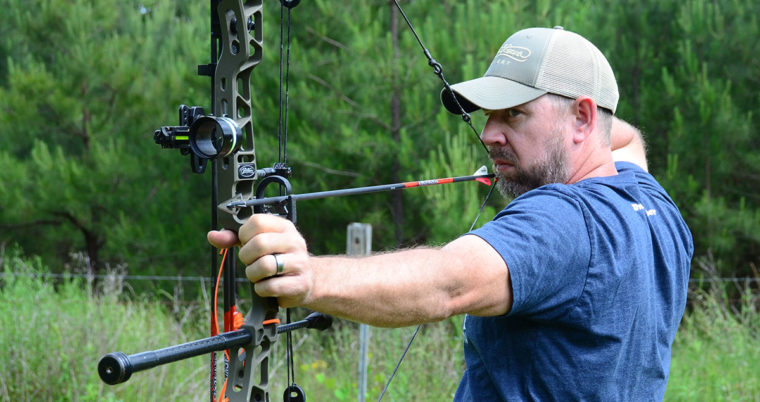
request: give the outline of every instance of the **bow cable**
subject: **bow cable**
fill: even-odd
[[[454,101],[461,112],[461,119],[469,126],[483,148],[488,154],[488,148],[483,142],[478,132],[472,124],[470,114],[466,112],[460,103],[458,98],[443,74],[443,69],[441,64],[434,59],[429,51],[425,46],[397,0],[392,0],[399,11],[416,39],[428,61],[428,65],[432,67],[434,72],[442,82],[446,90],[451,94]]]
[[[461,118],[470,128],[488,155],[488,148],[481,139],[479,133],[472,124],[470,114],[465,111],[458,98],[444,76],[442,65],[433,58],[430,52],[425,46],[397,0],[392,0],[399,11],[416,39],[428,61],[428,63],[433,69],[434,74],[438,76],[447,91],[451,94],[454,101],[461,112]],[[388,379],[377,401],[380,402],[385,394],[397,372],[410,347],[423,324],[418,324],[405,349],[398,361],[392,373]],[[494,190],[497,181],[495,179],[490,187],[489,191],[480,207],[477,215],[471,225],[469,231],[473,230]]]

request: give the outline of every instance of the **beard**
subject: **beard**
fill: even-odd
[[[507,161],[513,165],[514,169],[510,172],[501,172],[494,168],[495,173],[498,180],[496,184],[499,191],[505,198],[514,198],[530,190],[552,183],[566,183],[570,177],[570,171],[567,160],[567,152],[561,142],[562,136],[558,133],[554,138],[547,143],[545,157],[526,167],[519,165],[517,156],[512,151],[502,148],[489,148],[489,155],[492,160],[497,159]]]

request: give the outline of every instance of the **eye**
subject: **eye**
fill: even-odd
[[[519,110],[512,108],[514,109],[508,109],[507,112],[508,116],[513,118],[518,116],[521,114],[522,114]]]

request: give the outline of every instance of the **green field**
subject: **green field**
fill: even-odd
[[[148,300],[131,294],[128,286],[114,278],[96,281],[36,279],[32,274],[44,271],[40,263],[5,254],[2,263],[5,273],[0,282],[0,348],[4,353],[0,368],[0,401],[103,401],[208,400],[208,357],[197,357],[135,374],[128,382],[114,386],[104,385],[97,376],[96,365],[100,355],[120,350],[129,354],[168,346],[206,336],[207,301],[183,302],[177,294],[161,293]],[[744,290],[744,299],[728,307],[718,292],[696,292],[691,295],[689,309],[675,341],[667,400],[757,400],[760,394],[760,315],[757,309],[758,293]],[[422,328],[384,399],[390,401],[421,400],[451,400],[464,366],[460,339],[461,318],[457,317]],[[340,321],[324,333],[296,332],[296,379],[311,401],[357,400],[358,332],[357,324]],[[372,328],[369,353],[368,400],[376,400],[414,328],[388,329]],[[287,384],[283,342],[279,342],[270,375],[273,401],[278,399]]]

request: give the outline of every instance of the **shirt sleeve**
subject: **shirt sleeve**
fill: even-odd
[[[529,315],[536,319],[554,319],[566,314],[581,293],[587,276],[591,252],[588,230],[581,205],[563,185],[549,185],[530,191],[515,199],[490,222],[470,233],[485,239],[502,257],[509,268],[513,297],[513,305],[508,315]]]

